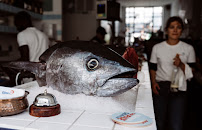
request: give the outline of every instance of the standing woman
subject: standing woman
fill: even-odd
[[[156,121],[158,130],[183,130],[183,121],[185,116],[186,104],[186,93],[187,87],[186,80],[193,77],[192,72],[192,68],[195,62],[195,54],[194,50],[192,46],[186,43],[179,40],[180,37],[184,28],[182,18],[174,16],[169,18],[166,25],[165,29],[167,36],[167,40],[155,45],[152,50],[150,62],[150,71],[153,94],[154,108]],[[171,85],[172,72],[174,68],[176,68],[182,72],[180,76],[185,78],[183,85],[182,83],[179,87],[177,92],[172,92],[170,87]]]

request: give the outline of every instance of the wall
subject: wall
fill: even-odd
[[[56,40],[62,40],[62,0],[53,0],[53,10],[51,11],[46,11],[44,12],[43,21],[44,24],[55,24],[56,28]]]
[[[70,1],[63,0],[63,39],[64,41],[71,40],[79,39],[82,40],[90,40],[96,33],[96,29],[98,25],[98,21],[96,20],[95,5],[95,0],[68,0]]]
[[[64,35],[63,36],[64,41],[71,40],[79,39],[80,40],[90,40],[96,33],[96,29],[97,27],[96,22],[96,18],[95,14],[83,14],[76,13],[72,14],[66,14],[64,15],[63,30]]]
[[[4,33],[0,33],[0,61],[8,61],[15,60],[19,58],[20,58],[20,54],[18,50],[18,47],[16,34],[10,34]]]
[[[62,0],[53,0],[52,6],[53,6],[51,11],[44,11],[44,12],[42,20],[35,20],[34,22],[34,26],[46,33],[49,37],[50,38],[54,40],[62,40]],[[50,36],[51,32],[50,33],[51,29],[53,29],[52,32],[53,30],[52,35],[54,36]]]
[[[171,16],[175,16],[178,15],[179,7],[179,0],[173,0],[173,2],[171,4]]]
[[[163,32],[166,25],[166,23],[168,19],[171,15],[171,5],[165,5],[164,8],[163,17],[162,21],[163,19],[162,24],[163,24],[162,26],[162,30]]]
[[[171,16],[177,16],[181,15],[178,13],[181,11],[185,11],[185,14],[183,18],[182,16],[184,23],[185,21],[185,30],[183,31],[182,38],[189,38],[195,40],[202,38],[202,33],[201,35],[202,29],[202,18],[200,21],[200,17],[202,17],[202,7],[201,9],[202,1],[200,0],[174,0],[171,6]]]
[[[194,0],[193,3],[193,10],[192,17],[190,19],[190,31],[189,33],[190,37],[191,37],[196,40],[201,39],[202,41],[202,7],[201,9],[202,1],[200,0],[201,1]]]

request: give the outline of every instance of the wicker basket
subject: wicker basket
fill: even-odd
[[[29,93],[30,92],[26,91],[24,96],[16,98],[10,99],[4,99],[0,100],[0,116],[5,116],[17,114],[22,112],[26,110],[26,107],[27,109],[29,105],[27,99],[28,98],[26,98]]]

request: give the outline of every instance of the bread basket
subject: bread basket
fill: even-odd
[[[27,107],[28,109],[29,103],[28,105],[27,95],[30,93],[27,91],[25,91],[25,95],[21,97],[9,99],[0,99],[0,116],[7,116],[17,114],[22,112],[26,110]]]

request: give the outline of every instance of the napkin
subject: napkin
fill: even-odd
[[[185,74],[180,68],[178,72],[179,80],[179,90],[184,91],[188,90],[187,89],[187,84],[186,80],[188,80],[192,78],[193,76],[192,70],[190,66],[189,68],[189,65],[185,63],[184,62],[185,66]]]

